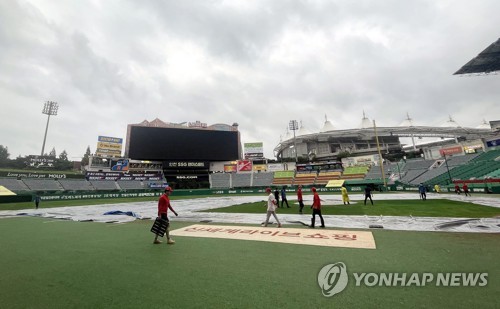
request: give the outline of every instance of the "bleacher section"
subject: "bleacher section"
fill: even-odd
[[[0,178],[0,186],[3,186],[9,190],[15,192],[25,191],[29,191],[30,190],[25,184],[22,180],[18,180],[14,178]]]
[[[256,187],[270,187],[273,181],[274,173],[268,172],[261,172],[259,173],[254,173],[253,176],[253,186]]]
[[[500,149],[496,150],[493,150],[479,154],[479,155],[473,160],[477,162],[482,161],[488,161],[492,160],[493,161],[497,160],[500,156]]]
[[[211,188],[229,188],[231,187],[230,178],[230,174],[226,173],[212,173],[214,174],[210,174],[210,180]]]
[[[469,154],[465,155],[455,156],[447,158],[447,163],[450,168],[450,166],[454,167],[457,166],[462,165],[475,159],[479,157],[481,155],[479,154]]]
[[[450,175],[452,180],[467,180],[473,178],[483,178],[487,175],[500,169],[500,161],[496,161],[494,160],[500,156],[500,150],[494,150],[486,153],[462,156],[470,158],[460,158],[458,163],[462,163],[462,165],[455,165],[454,161],[450,162],[452,158],[456,161],[459,156],[455,157],[451,157],[448,161],[449,175],[444,163],[438,168],[442,173],[423,182],[428,185],[450,183]]]
[[[313,185],[315,182],[317,176],[316,172],[313,172],[309,173],[297,173],[293,182],[293,185],[297,186],[300,185]]]
[[[120,188],[120,189],[127,190],[142,189],[146,189],[141,181],[133,180],[119,180],[115,183],[117,183]]]
[[[325,185],[331,180],[336,180],[340,179],[341,173],[342,172],[319,172],[315,182],[316,185]]]
[[[346,167],[343,172],[341,178],[342,179],[364,179],[366,174],[367,174],[369,167],[367,166],[352,166],[350,167]]]
[[[233,188],[240,187],[250,187],[251,185],[251,178],[252,174],[250,173],[233,173],[232,176],[232,186]]]
[[[98,180],[94,180],[96,181],[90,181],[90,184],[97,190],[119,190],[119,189],[114,181]]]
[[[430,180],[438,176],[443,175],[443,173],[447,173],[447,169],[443,163],[442,165],[434,169],[429,170],[426,172],[417,177],[411,181],[411,184],[417,185],[421,183],[423,183],[427,184],[429,180]],[[439,183],[439,184],[443,184],[447,182],[441,182],[443,183]]]
[[[57,180],[51,179],[23,179],[23,181],[28,188],[33,191],[61,191],[65,190],[63,188]]]
[[[437,161],[435,160],[412,159],[405,162],[400,162],[404,164],[402,165],[397,173],[401,173],[401,177],[400,181],[407,184],[412,183],[419,177],[430,170],[428,169]],[[397,165],[396,168],[397,170]]]
[[[369,180],[373,180],[382,179],[382,173],[380,167],[381,166],[372,166],[366,174],[364,178],[365,179]],[[390,174],[394,174],[399,175],[399,171],[401,170],[401,166],[399,170],[398,169],[398,163],[391,163],[387,164],[384,164],[383,168],[386,175]]]
[[[293,171],[275,171],[274,174],[273,185],[291,185],[293,182],[293,180],[295,172]]]
[[[500,178],[500,169],[499,169],[495,171],[494,171],[483,176],[482,178],[493,178],[497,179]]]
[[[71,191],[91,191],[95,190],[95,189],[88,180],[80,180],[64,179],[60,179],[59,182],[63,188],[64,190]]]

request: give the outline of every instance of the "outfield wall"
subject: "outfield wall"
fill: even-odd
[[[98,199],[127,198],[132,198],[149,197],[154,198],[158,197],[162,194],[162,190],[153,191],[149,190],[145,191],[134,190],[134,192],[95,192],[91,191],[87,192],[70,193],[56,192],[51,193],[49,192],[40,195],[42,201],[73,200]],[[265,194],[265,188],[249,188],[247,189],[180,189],[174,191],[173,196],[207,196],[230,195],[247,195]],[[13,196],[0,196],[0,203],[11,203],[28,202],[33,201],[35,195],[24,194]],[[391,192],[418,192],[418,187],[413,187],[402,185],[389,185],[386,191]],[[336,193],[340,192],[340,187],[329,188],[323,187],[317,187],[318,193]],[[346,186],[347,190],[352,193],[363,193],[365,186]],[[485,187],[469,187],[470,193],[486,193]],[[490,193],[500,194],[500,186],[489,187]],[[293,188],[288,188],[286,191],[290,197],[295,198],[296,190]],[[442,192],[454,192],[454,187],[441,187]],[[310,192],[310,187],[303,187],[303,192],[306,194]]]

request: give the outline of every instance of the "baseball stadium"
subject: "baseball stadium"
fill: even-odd
[[[0,271],[1,307],[6,308],[289,308],[309,307],[376,308],[497,308],[500,274],[500,120],[479,121],[476,128],[461,127],[450,117],[441,127],[419,126],[408,114],[399,126],[387,127],[370,120],[364,112],[357,128],[337,130],[325,115],[324,127],[318,132],[310,132],[296,121],[291,121],[287,133],[273,149],[275,158],[265,158],[261,141],[242,144],[238,124],[207,124],[200,121],[172,123],[157,119],[128,125],[125,139],[116,137],[98,136],[96,150],[80,171],[55,170],[55,158],[29,155],[24,169],[2,168],[0,172]],[[499,39],[454,74],[488,74],[500,71]],[[160,205],[162,199],[168,201],[167,218],[161,222]],[[157,222],[165,228],[161,232],[154,226]]]

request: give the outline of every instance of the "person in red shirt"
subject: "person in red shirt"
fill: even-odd
[[[304,206],[302,192],[302,185],[299,185],[298,187],[297,194],[297,198],[299,205],[299,212],[300,214],[304,213],[302,211]]]
[[[471,196],[470,192],[469,194],[468,185],[465,183],[464,182],[462,188],[465,195],[466,196]]]
[[[174,240],[170,238],[168,225],[169,227],[169,220],[167,214],[169,208],[177,217],[178,213],[171,207],[169,196],[173,190],[170,186],[167,186],[164,191],[164,194],[160,196],[158,203],[158,217],[159,217],[164,220],[167,221],[167,227],[165,235],[166,235],[167,239],[167,244],[174,244],[175,242]],[[158,235],[155,236],[154,244],[160,244],[161,242],[162,241],[158,240]]]
[[[311,190],[313,193],[313,203],[311,207],[313,211],[310,228],[314,228],[315,226],[315,218],[318,214],[321,221],[321,228],[325,228],[324,220],[321,213],[321,200],[317,191],[315,187],[314,186]]]
[[[459,195],[461,194],[461,190],[457,182],[454,187],[455,189],[455,193]]]

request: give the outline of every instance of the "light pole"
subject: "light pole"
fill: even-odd
[[[45,101],[44,107],[42,111],[43,114],[47,114],[48,115],[46,127],[44,137],[41,153],[41,157],[42,156],[44,155],[44,151],[46,140],[47,133],[49,124],[50,116],[53,115],[57,115],[58,108],[58,104],[56,102],[48,101],[46,103]]]
[[[451,175],[449,169],[447,162],[446,156],[446,152],[443,151],[443,154],[445,163],[447,170],[447,171],[449,178],[450,184],[452,184],[453,183]]]
[[[295,120],[291,120],[289,123],[289,129],[293,131],[294,142],[295,158],[295,163],[297,163],[298,162],[297,155],[296,138],[295,131],[298,130],[298,122]]]
[[[386,177],[384,170],[383,164],[383,160],[380,147],[375,120],[373,120],[374,131],[375,135],[376,141],[379,157],[379,161],[382,177],[383,178],[384,190],[387,186]]]

